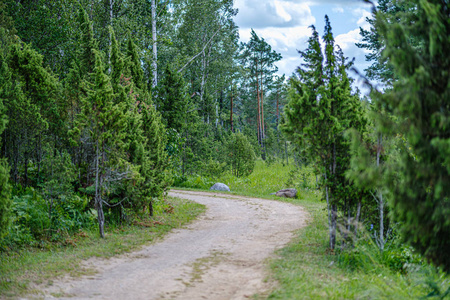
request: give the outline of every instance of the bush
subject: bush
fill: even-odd
[[[14,216],[13,221],[14,224],[22,227],[29,231],[35,239],[37,239],[45,235],[51,225],[51,221],[48,215],[48,207],[46,201],[32,188],[27,188],[23,195],[13,197],[13,202],[12,211]]]
[[[252,147],[246,136],[240,133],[236,133],[231,136],[227,144],[227,160],[231,168],[233,175],[239,177],[246,176],[250,175],[253,171],[255,164],[256,157]]]
[[[18,191],[12,198],[11,217],[11,223],[4,238],[0,243],[0,249],[11,248],[17,248],[25,245],[30,246],[34,246],[47,240],[57,241],[65,237],[79,229],[92,226],[95,222],[95,215],[87,210],[88,200],[75,194],[63,196],[52,201],[44,199],[42,195],[33,188]]]
[[[217,178],[219,177],[225,172],[227,168],[227,164],[225,163],[221,163],[215,160],[209,159],[210,160],[205,163],[201,163],[201,172],[203,175],[210,176],[213,178]]]
[[[216,182],[212,179],[213,178],[196,175],[198,176],[190,176],[185,179],[187,180],[182,181],[178,181],[178,187],[192,188],[201,189],[208,189]]]

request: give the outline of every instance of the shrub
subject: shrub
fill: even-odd
[[[227,144],[227,160],[231,168],[233,175],[239,177],[246,176],[250,175],[253,171],[255,164],[255,154],[251,145],[246,136],[240,133],[236,133],[231,136]]]

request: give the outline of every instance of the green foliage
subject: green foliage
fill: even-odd
[[[227,170],[227,166],[226,162],[222,162],[222,163],[216,160],[214,160],[210,158],[209,160],[205,162],[200,166],[200,170],[202,170],[202,175],[209,176],[213,178],[218,178]]]
[[[152,198],[160,198],[172,183],[172,177],[169,171],[170,163],[168,154],[166,150],[167,140],[167,136],[166,129],[162,121],[161,116],[154,106],[152,102],[147,103],[149,104],[144,103],[141,107],[143,136],[147,139],[144,145],[145,159],[142,163],[141,171],[140,172],[143,178],[141,189],[142,200],[146,199],[144,205],[149,204]]]
[[[197,175],[195,176],[190,176],[182,178],[175,178],[175,180],[174,185],[178,187],[192,188],[199,189],[209,190],[211,186],[215,184],[217,182],[213,179],[214,178]]]
[[[241,133],[232,134],[232,135],[227,144],[227,160],[232,170],[232,174],[238,177],[244,177],[250,175],[253,171],[255,164],[255,155],[251,145],[245,135]]]
[[[81,228],[89,228],[94,224],[95,216],[87,209],[88,203],[87,198],[83,198],[75,194],[63,195],[51,202],[36,190],[32,188],[27,188],[23,190],[16,190],[12,200],[11,214],[12,220],[4,239],[0,241],[0,249],[12,249],[30,246],[36,246],[41,245],[47,241],[60,241]]]
[[[177,132],[182,133],[186,125],[186,117],[189,99],[187,93],[186,85],[180,74],[169,65],[167,65],[165,71],[165,75],[159,84],[158,96],[156,101],[158,109],[162,116],[162,119],[167,128],[175,129]]]
[[[398,160],[393,161],[384,181],[384,186],[391,194],[391,206],[395,219],[401,222],[401,229],[404,238],[425,257],[444,270],[450,273],[450,245],[448,237],[450,232],[450,191],[447,186],[450,181],[449,145],[450,115],[449,105],[450,91],[448,84],[450,61],[448,54],[450,50],[450,24],[448,20],[448,4],[444,1],[413,1],[416,11],[403,15],[398,22],[392,23],[382,15],[377,15],[376,29],[385,45],[384,55],[388,58],[399,78],[394,84],[392,90],[372,94],[378,106],[385,108],[387,113],[397,117],[399,122],[394,122],[380,114],[378,118],[378,129],[391,137],[400,135],[407,140],[402,146]],[[416,50],[414,39],[420,46],[420,51]],[[398,176],[402,180],[398,182],[391,179]]]
[[[0,162],[0,241],[1,241],[10,224],[10,213],[12,201],[10,200],[11,187],[8,181],[9,179],[9,167],[3,158]]]
[[[346,72],[351,64],[347,64],[341,48],[336,49],[329,19],[325,15],[325,34],[323,38],[325,45],[325,53],[322,54],[318,33],[312,25],[313,33],[308,42],[308,48],[300,53],[304,61],[301,67],[297,71],[297,76],[291,77],[288,97],[289,101],[285,109],[285,121],[280,127],[285,132],[289,139],[301,149],[306,159],[314,165],[316,174],[321,174],[323,179],[323,193],[327,201],[329,211],[330,237],[330,247],[334,249],[336,241],[336,219],[339,209],[346,215],[357,214],[357,205],[356,196],[360,191],[344,176],[349,164],[349,142],[345,137],[346,129],[355,128],[359,133],[365,129],[365,121],[360,101],[358,95],[351,92],[350,85],[350,80]]]
[[[27,188],[22,195],[13,196],[13,211],[15,219],[12,226],[17,225],[24,228],[24,230],[29,231],[36,240],[46,235],[51,225],[51,221],[48,215],[48,209],[47,204],[43,197],[36,191],[32,188]]]
[[[279,282],[279,286],[269,295],[268,299],[406,299],[422,299],[428,297],[433,298],[433,293],[439,299],[447,299],[444,295],[450,286],[450,278],[441,271],[423,263],[418,255],[408,247],[403,246],[397,242],[390,243],[385,252],[381,253],[375,242],[370,236],[357,242],[354,247],[338,253],[330,251],[326,242],[328,231],[327,219],[323,212],[326,208],[324,204],[320,202],[320,193],[309,191],[302,191],[302,199],[284,199],[284,200],[303,207],[309,213],[308,224],[298,232],[296,237],[284,248],[277,251],[278,258],[271,261],[271,268],[274,274],[272,278]]]
[[[10,200],[11,187],[9,181],[9,167],[5,159],[0,159],[0,242],[9,226],[10,219],[11,199]],[[8,82],[8,74],[7,65],[3,59],[3,55],[4,54],[0,53],[0,79],[0,134],[2,134],[5,129],[7,122],[7,120],[4,114],[4,109],[2,96],[4,95],[5,89],[9,89]],[[0,15],[0,22],[2,21]],[[1,9],[2,4],[0,4]]]

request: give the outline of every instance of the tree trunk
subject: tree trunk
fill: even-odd
[[[355,224],[355,230],[354,228],[355,236],[356,236],[358,232],[359,223],[361,211],[361,201],[359,201],[357,206],[357,210]]]
[[[336,237],[337,219],[337,206],[333,204],[332,206],[331,204],[331,218],[330,237],[330,247],[333,251],[335,249],[336,241]]]
[[[379,209],[380,221],[380,231],[379,235],[380,243],[380,250],[383,251],[385,242],[384,235],[384,204],[383,195],[380,189],[379,188],[377,192],[378,196]],[[380,133],[377,140],[377,168],[381,167],[380,166],[380,161],[382,146],[382,136]]]
[[[384,237],[384,207],[383,196],[381,192],[379,190],[378,193],[379,206],[380,222],[380,231],[379,235],[380,243],[380,250],[383,251],[384,251],[385,240]]]
[[[149,203],[149,216],[152,217],[154,216],[153,201],[152,199]]]
[[[103,238],[105,237],[104,232],[104,216],[102,204],[101,193],[101,185],[102,185],[100,173],[99,160],[99,155],[100,157],[98,146],[99,146],[97,141],[96,146],[96,169],[95,190],[95,205],[97,212],[98,216],[99,230],[100,237]]]
[[[231,132],[234,132],[233,123],[233,95],[234,97],[233,93],[233,89],[231,92],[231,97],[230,118]]]
[[[154,89],[157,85],[157,39],[156,18],[156,2],[155,0],[151,0],[151,7],[152,13],[151,11],[152,19],[152,37],[153,43],[152,47],[153,51],[153,59],[152,63],[153,75],[152,86]]]
[[[262,152],[263,150],[262,158],[264,159],[266,158],[266,154],[265,135],[265,122],[264,115],[263,90],[263,82],[262,71],[261,73],[261,82],[260,80],[261,85],[260,92],[261,110],[261,120],[262,132],[261,136],[262,144]]]
[[[108,72],[111,73],[111,57],[112,51],[111,47],[112,43],[112,35],[110,31],[109,34],[109,41],[108,60],[108,66],[109,64]],[[109,0],[109,8],[108,6],[109,14],[109,26],[113,27],[113,5],[114,1],[113,0]]]
[[[260,136],[260,118],[259,109],[260,111],[259,102],[259,91],[258,82],[256,82],[256,86],[257,100],[257,133],[258,144],[261,145]]]
[[[285,151],[286,161],[286,165],[289,165],[288,154],[287,145],[287,141],[285,141]]]
[[[264,110],[264,93],[263,80],[262,71],[261,73],[261,86],[260,91],[261,97],[260,95],[261,101],[261,111],[262,129],[262,138],[264,141],[265,137],[265,127]]]
[[[279,127],[278,129],[279,125],[279,92],[277,89],[276,100],[276,120],[277,136],[277,142],[279,145]]]

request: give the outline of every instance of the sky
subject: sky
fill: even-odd
[[[345,56],[351,59],[355,58],[355,67],[361,72],[370,65],[365,60],[365,50],[357,48],[355,43],[361,42],[360,27],[367,29],[369,25],[366,21],[366,17],[370,17],[371,6],[359,0],[235,0],[234,5],[239,11],[234,20],[239,27],[240,41],[248,42],[252,27],[259,37],[263,38],[271,45],[273,50],[281,53],[283,59],[276,64],[279,69],[278,75],[286,74],[288,78],[301,63],[300,57],[297,50],[305,50],[307,46],[307,41],[311,34],[310,25],[314,25],[318,31],[320,36],[322,36],[325,24],[324,20],[325,14],[329,17],[336,43],[343,49]],[[367,91],[363,88],[361,82],[351,70],[348,74],[356,79],[355,83],[365,95]]]

